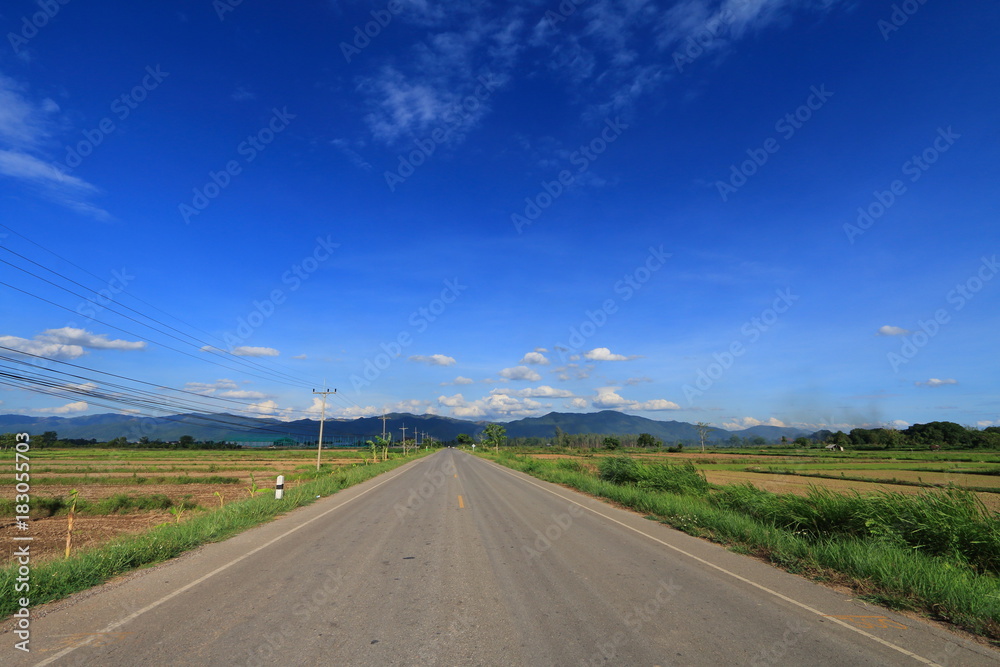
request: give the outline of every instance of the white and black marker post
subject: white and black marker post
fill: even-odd
[[[277,478],[275,490],[275,499],[279,500],[283,498],[284,476],[280,474]]]

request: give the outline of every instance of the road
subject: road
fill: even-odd
[[[567,489],[552,485],[448,448],[223,542],[49,607],[32,622],[31,654],[14,650],[14,635],[1,634],[0,662],[6,665],[390,665],[1000,665],[1000,654],[925,622],[892,613]]]

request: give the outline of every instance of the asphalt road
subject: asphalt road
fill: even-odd
[[[924,622],[889,612],[606,504],[454,450],[444,450],[221,543],[48,608],[32,622],[31,654],[14,650],[15,635],[1,634],[0,661],[5,665],[388,665],[1000,665],[1000,654]]]

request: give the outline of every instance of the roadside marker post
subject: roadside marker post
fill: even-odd
[[[275,495],[275,499],[279,500],[283,498],[284,475],[279,475],[276,480]]]

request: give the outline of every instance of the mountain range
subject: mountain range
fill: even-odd
[[[26,432],[32,435],[54,430],[62,438],[78,438],[105,441],[123,436],[132,442],[144,437],[154,440],[174,441],[187,434],[198,440],[247,440],[286,436],[299,440],[316,440],[320,421],[308,419],[286,422],[271,418],[257,418],[226,414],[180,414],[155,418],[107,413],[75,417],[36,417],[20,415],[0,415],[0,432]],[[648,433],[668,444],[699,441],[697,426],[686,422],[660,421],[609,410],[593,413],[549,413],[543,416],[525,418],[504,423],[508,437],[554,438],[557,428],[568,434],[601,434],[618,435]],[[385,428],[398,441],[406,427],[407,437],[411,437],[415,429],[438,440],[449,441],[464,433],[475,436],[485,428],[487,421],[471,421],[426,414],[392,413],[386,415]],[[733,432],[711,426],[706,436],[708,442],[725,445],[733,435],[743,438],[763,437],[767,442],[777,442],[783,435],[789,440],[812,433],[799,428],[760,425]],[[381,417],[364,417],[355,419],[327,419],[324,425],[324,442],[328,436],[374,436],[383,434],[383,422]]]

